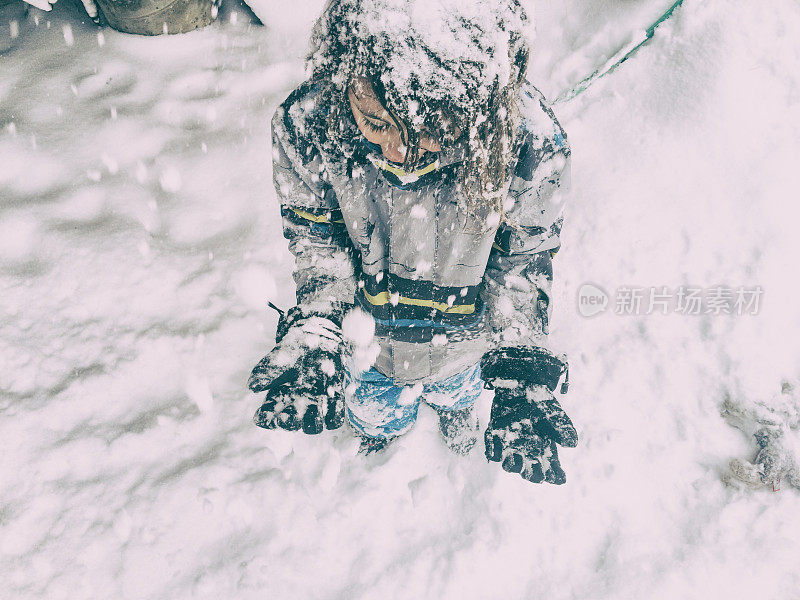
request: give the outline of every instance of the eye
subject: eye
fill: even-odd
[[[377,123],[365,117],[363,120],[364,123],[369,130],[375,133],[379,133],[387,131],[390,127],[394,127],[390,124],[385,122],[381,122]]]

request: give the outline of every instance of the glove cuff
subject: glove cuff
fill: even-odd
[[[354,305],[342,302],[315,302],[299,304],[280,314],[276,335],[276,342],[280,342],[292,327],[300,325],[305,321],[313,317],[318,317],[328,319],[340,330],[344,316]]]
[[[546,387],[552,392],[556,389],[563,373],[565,377],[560,389],[560,393],[566,393],[568,389],[568,366],[566,355],[557,355],[544,347],[512,346],[498,348],[485,353],[481,359],[481,366],[482,378],[490,387],[494,387],[494,381],[499,379],[514,380],[527,385],[542,385]]]

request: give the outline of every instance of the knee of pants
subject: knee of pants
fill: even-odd
[[[359,433],[372,437],[395,437],[408,431],[416,421],[420,399],[420,391],[412,388],[394,386],[389,379],[380,375],[353,381],[347,387],[345,398],[346,413],[351,426]]]
[[[448,411],[462,410],[473,406],[483,391],[484,383],[481,377],[480,365],[476,364],[472,367],[447,379],[427,385],[423,391],[426,403],[439,410]]]

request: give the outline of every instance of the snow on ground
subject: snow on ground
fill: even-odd
[[[256,11],[269,26],[253,28],[240,10],[224,11],[220,24],[180,37],[138,38],[95,28],[62,2],[49,14],[33,10],[0,60],[0,431],[0,568],[5,598],[550,598],[555,599],[794,598],[800,588],[800,495],[793,489],[751,491],[723,483],[730,456],[751,457],[755,443],[719,416],[725,398],[747,405],[779,392],[781,379],[797,377],[799,311],[793,265],[800,249],[793,233],[800,174],[795,166],[800,135],[800,7],[790,0],[775,0],[769,12],[744,1],[689,1],[641,52],[577,99],[557,108],[574,150],[572,198],[557,268],[553,345],[571,354],[571,390],[564,402],[582,434],[578,449],[561,452],[569,483],[564,487],[535,486],[486,463],[479,447],[467,460],[450,455],[439,439],[432,413],[424,412],[414,431],[383,455],[361,458],[347,429],[314,436],[259,430],[249,421],[259,401],[244,388],[249,370],[273,343],[276,318],[264,303],[292,304],[291,259],[283,241],[271,181],[268,122],[274,107],[303,76],[300,54],[315,0],[298,4],[296,21],[285,8],[270,27],[268,1]],[[578,80],[670,4],[654,0],[644,3],[541,0],[533,78],[550,96]],[[613,291],[624,286],[720,285],[764,287],[761,310],[756,316],[615,315]],[[586,281],[612,293],[608,311],[589,319],[579,316],[576,297]]]

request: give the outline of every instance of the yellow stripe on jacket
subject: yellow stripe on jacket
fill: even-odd
[[[435,308],[443,313],[458,314],[471,314],[475,312],[475,304],[463,305],[455,305],[451,306],[446,303],[423,299],[410,298],[399,296],[398,302],[402,304]],[[376,306],[382,306],[386,304],[390,301],[390,295],[388,291],[381,292],[376,295],[369,294],[366,290],[362,290],[366,299],[372,304]]]

